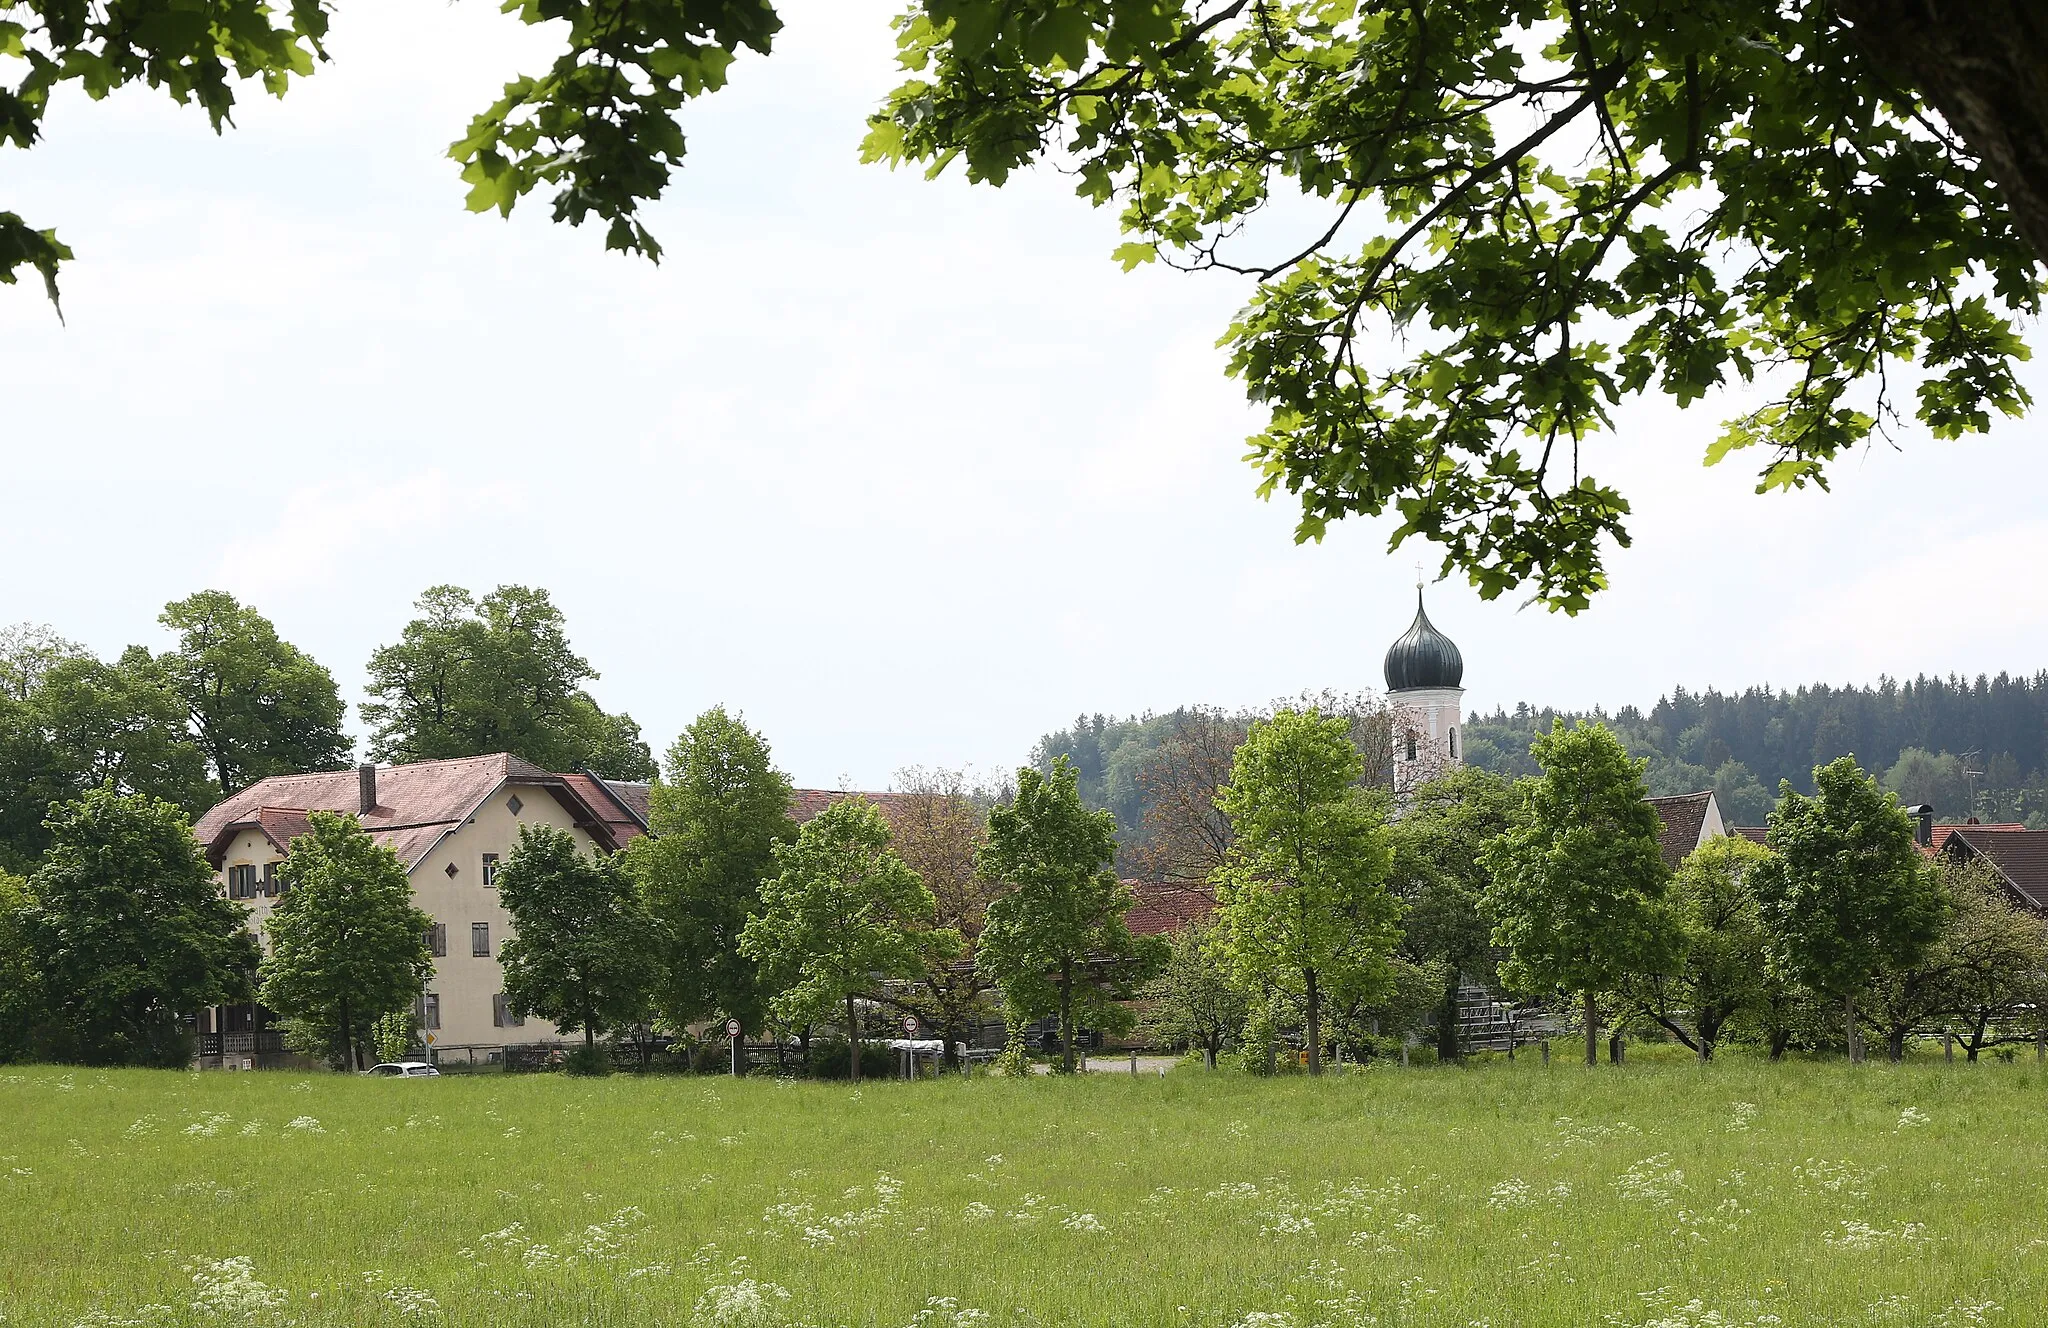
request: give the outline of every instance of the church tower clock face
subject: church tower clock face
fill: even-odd
[[[1462,762],[1462,655],[1457,646],[1431,623],[1423,602],[1423,587],[1418,583],[1415,618],[1405,633],[1394,642],[1385,656],[1384,673],[1393,727],[1393,775],[1395,791],[1400,794]]]

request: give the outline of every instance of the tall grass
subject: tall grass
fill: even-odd
[[[165,1323],[596,1325],[796,1323],[935,1327],[946,1324],[1570,1326],[2048,1323],[2048,1079],[2037,1066],[1644,1065],[1594,1070],[1522,1064],[1269,1081],[1185,1069],[1163,1077],[815,1085],[699,1078],[580,1080],[499,1075],[396,1082],[309,1075],[0,1071],[0,1316],[16,1325]]]

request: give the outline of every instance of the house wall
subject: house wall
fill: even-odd
[[[496,853],[501,863],[510,857],[521,825],[548,825],[571,833],[586,853],[597,847],[587,833],[575,827],[568,811],[545,788],[508,784],[484,801],[468,822],[453,830],[431,849],[411,873],[415,897],[422,909],[447,928],[447,955],[437,959],[428,990],[439,995],[441,1027],[434,1031],[436,1048],[503,1045],[566,1037],[547,1020],[529,1018],[522,1027],[499,1028],[493,1022],[493,997],[503,990],[502,969],[497,957],[503,941],[516,933],[495,888],[483,885],[483,853]],[[472,957],[471,924],[480,922],[490,926],[490,957]],[[522,805],[517,816],[507,806],[515,795]]]
[[[510,857],[522,824],[548,825],[571,833],[585,852],[595,852],[597,844],[545,787],[510,784],[500,787],[464,824],[451,828],[409,873],[416,904],[447,931],[447,955],[438,957],[426,990],[439,996],[440,1027],[432,1031],[435,1048],[488,1047],[569,1037],[547,1020],[529,1018],[523,1026],[500,1028],[494,1022],[494,997],[504,989],[499,947],[516,932],[494,888],[483,885],[483,854],[495,853],[501,863]],[[281,862],[284,857],[259,830],[241,832],[226,850],[216,881],[225,892],[229,867]],[[251,909],[250,925],[258,934],[277,901],[262,896],[241,902]],[[486,923],[489,928],[490,956],[472,954],[472,923]],[[516,816],[508,806],[515,795],[522,805]]]

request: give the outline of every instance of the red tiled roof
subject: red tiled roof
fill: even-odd
[[[1951,832],[1940,841],[1946,846],[1961,844],[1961,850],[1949,848],[1953,855],[1981,858],[1995,868],[2024,902],[2036,910],[2048,910],[2048,831],[2031,831],[2019,826],[1938,826]]]
[[[1164,934],[1208,919],[1216,909],[1216,900],[1213,890],[1203,885],[1157,882],[1131,879],[1124,882],[1133,892],[1136,900],[1126,915],[1127,926],[1134,935],[1145,936]]]
[[[266,778],[223,801],[200,818],[193,831],[216,866],[234,834],[245,828],[261,829],[282,852],[294,834],[305,833],[307,813],[321,811],[355,814],[374,839],[392,849],[410,870],[445,833],[463,823],[493,793],[508,782],[546,788],[609,848],[623,842],[606,812],[619,815],[613,806],[592,804],[568,777],[554,775],[516,756],[499,754],[380,767],[377,771],[377,806],[366,814],[359,811],[359,772],[355,769]]]
[[[644,828],[649,822],[651,811],[651,786],[646,783],[604,780],[605,788],[631,812]]]
[[[1660,819],[1659,840],[1660,853],[1667,867],[1675,869],[1698,846],[1708,807],[1714,797],[1710,791],[1691,794],[1645,799],[1656,811]]]
[[[1928,853],[1940,852],[1951,834],[1962,830],[1996,832],[2024,831],[2027,827],[2018,823],[1994,823],[1975,825],[1934,825],[1931,830],[1931,843],[1925,847]]]
[[[870,792],[812,789],[794,789],[791,802],[791,817],[800,824],[809,821],[834,803],[854,797],[864,797],[879,808],[892,825],[910,800],[911,795],[887,792]]]
[[[1734,836],[1740,836],[1750,841],[1761,845],[1766,843],[1767,827],[1731,827],[1729,833]]]
[[[587,773],[561,775],[564,782],[575,791],[609,829],[613,840],[620,846],[646,833],[644,810],[636,811],[620,791],[621,786]],[[645,785],[638,785],[643,792],[641,807],[645,807]]]

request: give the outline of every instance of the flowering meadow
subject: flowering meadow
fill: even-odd
[[[6,1328],[153,1325],[875,1325],[881,1328],[1042,1325],[1731,1328],[1766,1324],[1930,1328],[2041,1323],[2048,1295],[2048,1079],[2039,1065],[1640,1065],[1597,1069],[1519,1064],[1264,1080],[1185,1067],[1166,1076],[823,1085],[693,1078],[455,1077],[433,1080],[24,1068],[0,1071],[0,1314]]]

